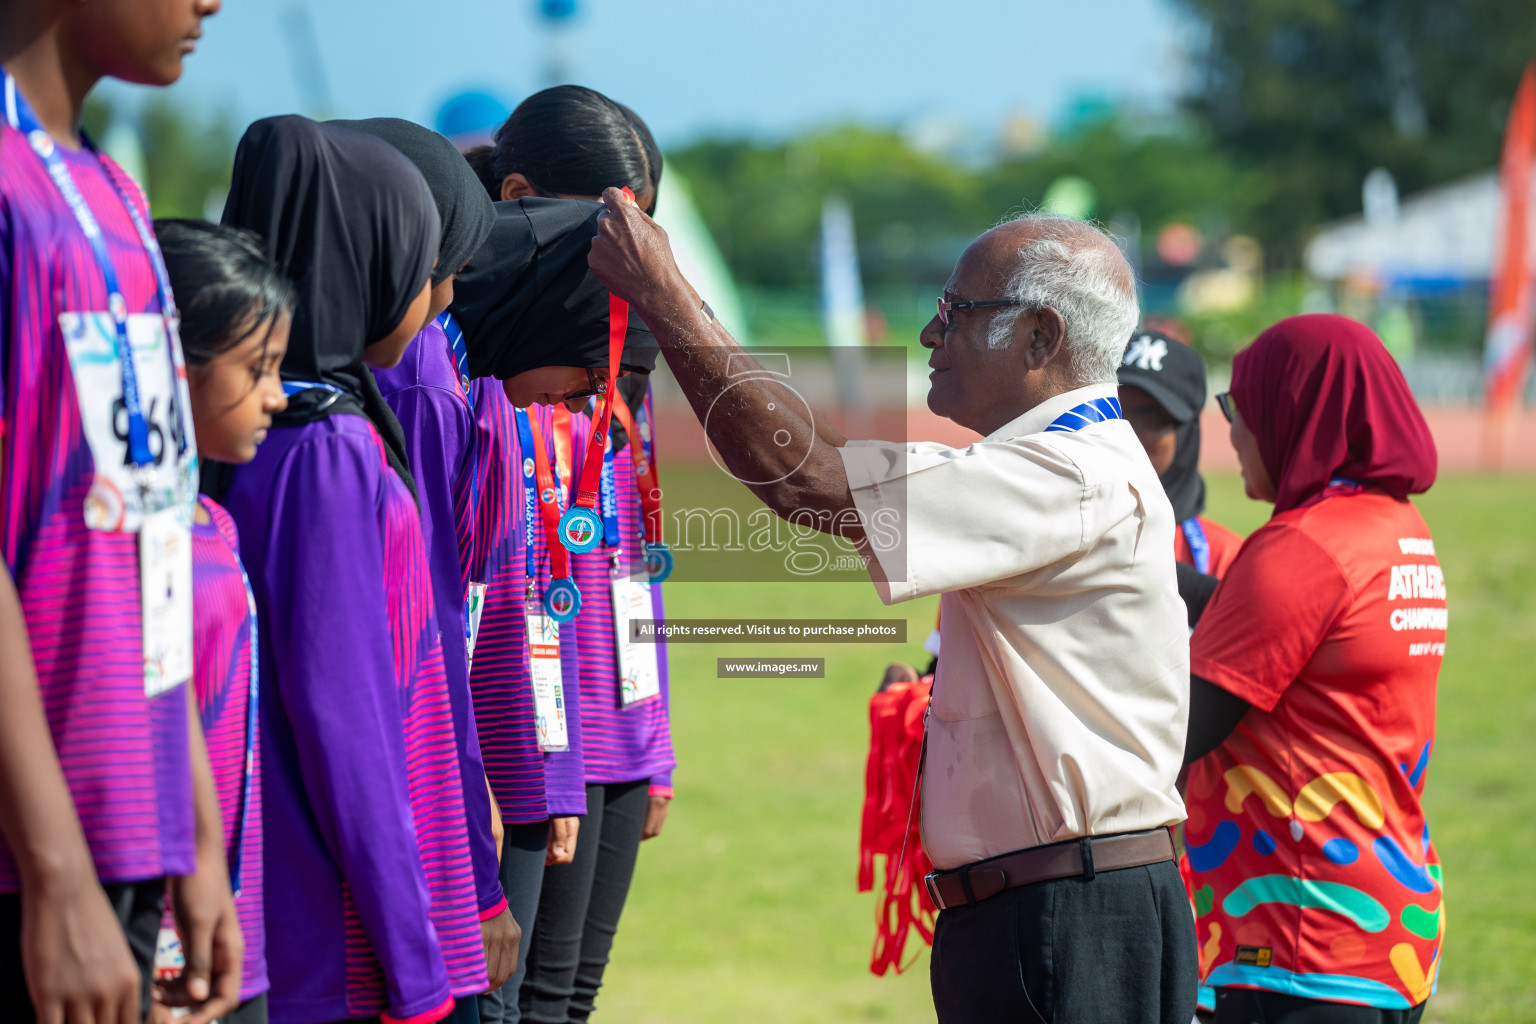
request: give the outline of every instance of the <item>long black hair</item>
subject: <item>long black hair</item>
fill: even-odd
[[[296,299],[294,289],[275,263],[264,254],[260,237],[247,230],[190,219],[159,219],[153,223],[180,313],[180,334],[184,359],[189,366],[200,367],[262,330],[269,335],[274,323],[292,315]]]
[[[649,127],[634,111],[594,90],[581,86],[561,85],[538,92],[521,102],[495,134],[495,144],[488,152],[479,147],[465,155],[495,200],[501,199],[501,181],[510,174],[520,173],[536,188],[548,195],[599,196],[606,187],[628,186],[637,196],[660,185],[662,156]]]

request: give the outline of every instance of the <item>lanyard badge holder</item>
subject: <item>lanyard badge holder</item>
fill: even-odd
[[[190,424],[185,419],[189,398],[177,337],[175,303],[159,246],[140,212],[111,175],[106,174],[134,227],[155,275],[167,363],[152,374],[151,393],[160,374],[166,406],[165,427],[150,423],[160,396],[152,397],[147,415],[135,354],[127,304],[100,224],[81,193],[57,147],[9,75],[0,69],[6,121],[27,139],[90,246],[106,292],[112,335],[103,338],[92,329],[98,315],[62,312],[60,326],[79,398],[81,422],[97,468],[84,511],[88,528],[138,534],[145,696],[154,697],[187,682],[192,672],[192,586],[190,525],[197,470]],[[98,366],[116,363],[122,397],[108,404],[112,382],[100,376]],[[174,446],[173,470],[180,476],[162,487],[158,469]],[[162,339],[151,337],[139,347],[157,349]],[[127,426],[120,431],[117,425],[119,404]],[[151,436],[161,441],[156,452]]]
[[[527,410],[517,409],[516,424],[523,455],[522,473],[525,498],[525,563],[530,603],[537,588],[538,577],[533,547],[535,514],[542,522],[551,564],[551,581],[543,594],[542,608],[554,622],[565,623],[575,619],[581,608],[581,593],[571,577],[568,551],[557,541],[560,519],[558,491],[549,462],[540,423]]]
[[[662,492],[657,471],[653,439],[650,435],[652,419],[647,406],[643,406],[644,426],[639,426],[621,396],[615,393],[614,410],[629,437],[629,443],[642,513],[643,550],[646,569],[651,583],[664,582],[673,570],[673,556],[662,537]]]

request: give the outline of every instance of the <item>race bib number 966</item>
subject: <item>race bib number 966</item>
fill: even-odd
[[[95,530],[139,533],[147,515],[173,507],[189,516],[196,491],[196,455],[190,432],[189,398],[179,350],[167,332],[166,320],[158,314],[131,314],[127,325],[154,473],[136,474],[129,455],[129,419],[124,399],[115,325],[109,312],[60,314],[60,325],[73,374],[82,424],[93,457],[95,476],[83,510],[87,526]],[[149,481],[147,492],[140,484]]]

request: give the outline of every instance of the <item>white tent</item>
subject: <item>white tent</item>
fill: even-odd
[[[1352,276],[1367,276],[1382,282],[1424,280],[1453,281],[1488,280],[1494,255],[1502,230],[1503,211],[1497,172],[1489,171],[1420,192],[1402,201],[1395,216],[1368,221],[1363,215],[1337,221],[1321,230],[1306,247],[1304,260],[1307,271],[1315,278],[1332,281]],[[1532,202],[1532,227],[1536,233],[1536,202]],[[1531,190],[1536,199],[1536,179]]]

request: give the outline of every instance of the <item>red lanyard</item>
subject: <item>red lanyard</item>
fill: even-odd
[[[570,577],[569,554],[558,538],[558,525],[560,517],[558,494],[550,464],[539,418],[536,414],[530,413],[528,420],[535,450],[532,454],[539,490],[540,512],[551,560],[551,576],[556,580]]]
[[[597,507],[604,451],[610,427],[620,359],[627,329],[629,308],[627,301],[610,295],[609,353],[608,374],[592,423],[592,431],[583,457],[580,488],[572,503],[573,507],[592,509]]]
[[[601,389],[598,407],[592,421],[592,428],[583,457],[579,489],[560,522],[559,539],[571,552],[582,553],[595,547],[603,536],[602,522],[597,512],[605,452],[611,422],[621,355],[628,325],[629,305],[626,301],[610,294],[608,376]],[[625,197],[633,204],[633,194],[625,188]]]
[[[635,419],[621,395],[615,394],[614,411],[629,438],[629,443],[643,517],[644,540],[648,545],[661,543],[663,518],[661,505],[663,492],[660,486],[653,449],[648,451],[637,428]]]

